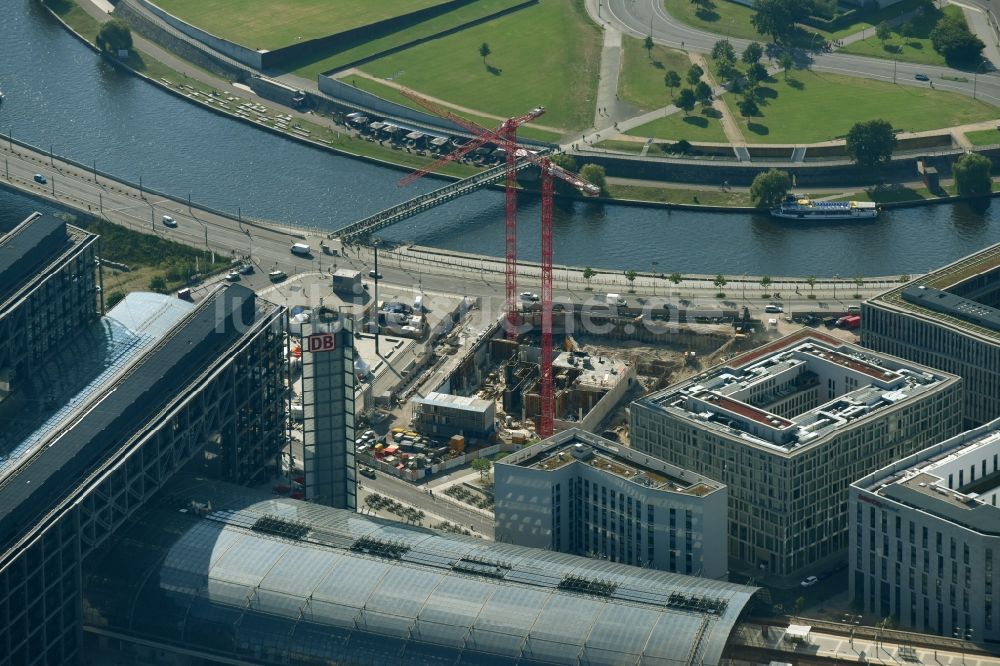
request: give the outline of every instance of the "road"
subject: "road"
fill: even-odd
[[[992,103],[1000,106],[1000,77],[995,72],[976,76],[954,69],[836,53],[807,53],[798,49],[796,53],[797,66],[808,66],[814,70],[894,82],[908,86],[925,87],[931,84],[916,81],[913,76],[919,72],[929,74],[935,89],[952,91]],[[704,53],[710,52],[714,43],[723,37],[684,24],[667,14],[661,0],[595,0],[587,3],[593,17],[600,22],[608,24],[628,35],[642,39],[649,35],[651,25],[654,41],[672,47]],[[727,37],[739,53],[751,40]],[[969,79],[965,82],[945,80],[944,76]],[[592,7],[600,1],[600,20]],[[984,2],[968,2],[969,6],[986,7]]]

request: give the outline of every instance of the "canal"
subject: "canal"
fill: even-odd
[[[8,0],[0,49],[0,87],[7,96],[0,108],[0,131],[133,180],[214,207],[264,219],[331,230],[441,184],[426,178],[403,190],[396,185],[403,172],[336,155],[283,139],[192,105],[107,64],[71,36],[33,0]],[[885,275],[921,272],[1000,240],[1000,207],[996,203],[981,212],[960,203],[887,212],[873,223],[846,222],[807,226],[758,215],[668,212],[662,209],[561,201],[555,212],[555,262],[608,268],[649,270],[654,261],[663,272],[792,275]],[[500,192],[488,191],[467,196],[386,230],[384,238],[496,256],[503,251],[503,200]],[[536,196],[524,195],[520,201],[518,248],[522,259],[538,259],[540,204]],[[0,191],[0,225],[8,226],[39,206],[24,197]]]

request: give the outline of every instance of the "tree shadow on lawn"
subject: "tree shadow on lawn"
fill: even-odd
[[[707,9],[703,7],[699,7],[696,11],[696,16],[700,19],[707,22],[716,22],[720,19],[720,15],[712,9]]]
[[[695,116],[686,116],[682,119],[684,123],[703,129],[707,128],[709,123],[708,119],[703,117]]]
[[[702,115],[710,118],[719,119],[722,117],[722,112],[714,108],[711,107],[702,109],[701,114]]]
[[[883,50],[889,53],[895,54],[899,54],[902,50],[900,45],[887,43],[882,45]]]
[[[491,65],[487,65],[486,68],[487,72],[495,76],[500,76],[502,73],[502,69],[495,67]]]
[[[763,136],[769,134],[769,128],[765,125],[758,123],[752,122],[747,123],[747,129],[755,134]]]
[[[663,70],[666,68],[665,67],[661,61],[657,60],[652,60],[652,64],[655,69]]]
[[[797,90],[803,90],[805,87],[805,83],[800,80],[794,78],[786,79],[786,84],[791,88]]]
[[[915,50],[924,50],[924,43],[917,41],[910,41],[905,43],[905,47],[906,46]]]
[[[772,100],[778,98],[778,91],[773,88],[763,86],[757,87],[756,96],[759,102],[764,103],[768,100]]]

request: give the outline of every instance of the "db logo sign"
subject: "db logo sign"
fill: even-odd
[[[335,334],[325,333],[327,334],[318,334],[312,335],[307,338],[307,352],[327,352],[335,349]]]

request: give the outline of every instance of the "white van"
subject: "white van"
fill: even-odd
[[[305,256],[311,255],[311,250],[309,245],[304,243],[296,243],[291,246],[290,251],[294,254]]]
[[[419,294],[414,298],[413,305],[413,311],[418,314],[423,314],[423,294]]]

